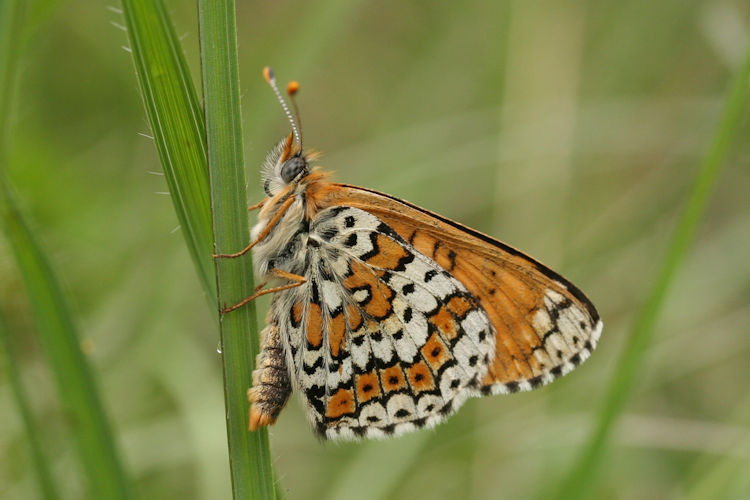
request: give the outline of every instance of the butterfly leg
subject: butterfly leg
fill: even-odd
[[[257,209],[262,208],[265,203],[268,199],[269,198],[264,198],[259,202],[255,204],[248,207],[248,211],[256,210]]]
[[[214,254],[213,258],[236,258],[245,254],[253,248],[257,244],[265,238],[276,225],[295,200],[295,196],[290,196],[280,207],[268,223],[263,229],[255,240],[239,252],[227,254]]]
[[[255,292],[238,303],[221,310],[221,314],[225,314],[241,307],[261,296],[264,295],[281,291],[300,286],[306,282],[306,278],[301,276],[278,269],[272,269],[271,273],[277,277],[290,280],[293,283],[290,283],[266,289],[260,289],[267,283],[264,283],[255,288]]]
[[[249,430],[253,431],[265,426],[273,424],[288,400],[292,390],[291,384],[281,341],[278,325],[272,322],[265,327],[261,334],[261,352],[257,355],[256,368],[253,372],[253,385],[247,393],[250,404],[249,421]]]

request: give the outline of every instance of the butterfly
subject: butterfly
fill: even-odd
[[[327,440],[386,437],[436,425],[452,415],[468,397],[511,393],[538,388],[571,371],[589,357],[600,337],[603,325],[595,306],[575,285],[529,256],[485,234],[400,199],[366,188],[332,182],[328,174],[311,165],[316,155],[303,152],[295,94],[299,86],[293,81],[286,90],[295,109],[295,121],[277,87],[273,73],[268,67],[263,73],[281,103],[293,129],[267,156],[261,173],[266,197],[250,209],[259,209],[258,221],[251,231],[252,243],[240,252],[215,257],[237,257],[252,249],[258,275],[277,283],[222,311],[226,314],[263,294],[274,294],[261,337],[261,349],[249,391],[251,431],[274,423],[293,391],[300,393],[306,413],[316,433]]]

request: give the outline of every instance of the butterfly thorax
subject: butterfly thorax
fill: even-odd
[[[303,274],[308,262],[307,248],[308,244],[310,222],[324,206],[320,193],[326,190],[329,183],[326,179],[327,174],[317,171],[313,171],[295,183],[286,186],[279,192],[268,198],[260,211],[257,224],[252,228],[251,235],[255,240],[261,232],[271,224],[273,224],[268,236],[258,243],[254,249],[254,258],[258,273],[262,276],[267,276],[274,268],[295,274]],[[274,224],[274,219],[278,219]]]

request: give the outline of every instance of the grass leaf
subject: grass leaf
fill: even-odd
[[[232,253],[246,246],[249,232],[246,202],[236,38],[235,4],[233,0],[199,0],[200,41],[210,178],[215,251],[219,253]],[[251,384],[255,358],[259,344],[255,318],[255,302],[221,317],[220,326],[230,458],[234,499],[260,499],[273,498],[275,493],[267,433],[265,429],[254,432],[247,431],[247,406],[246,391]],[[249,254],[235,259],[216,259],[216,269],[219,308],[236,303],[253,292],[252,266]]]
[[[202,283],[213,304],[216,296],[214,270],[211,254],[212,242],[208,175],[203,114],[180,43],[168,14],[161,0],[121,0],[137,76],[148,118],[175,209],[190,252]]]
[[[39,245],[17,206],[5,177],[8,148],[10,106],[15,95],[15,84],[26,22],[26,3],[14,0],[0,1],[0,223],[24,280],[40,342],[53,371],[66,419],[72,429],[75,446],[82,463],[91,498],[129,498],[131,494],[130,485],[124,470],[108,419],[100,399],[95,378],[80,346],[79,336],[70,311],[47,257]],[[27,431],[40,487],[45,498],[56,498],[56,490],[37,437],[36,425],[26,400],[7,327],[4,323],[0,325],[0,332],[7,355],[8,371],[22,418]]]
[[[23,423],[30,449],[40,495],[46,500],[54,500],[59,498],[57,493],[58,489],[51,473],[49,465],[41,444],[38,438],[41,434],[33,416],[26,390],[23,385],[16,352],[10,337],[10,331],[2,311],[0,311],[0,351],[4,352],[5,373],[12,388],[19,414]],[[0,362],[4,358],[0,354]]]
[[[733,137],[747,108],[750,91],[750,46],[741,65],[731,84],[717,129],[707,153],[698,170],[686,204],[670,243],[666,256],[647,299],[638,316],[616,370],[593,434],[557,492],[557,499],[583,498],[591,489],[596,479],[596,468],[602,463],[604,454],[613,425],[617,418],[621,414],[637,380],[637,376],[643,365],[658,317],[680,265],[684,259],[708,202],[714,184],[720,170],[724,163]]]
[[[70,310],[46,256],[41,249],[15,203],[4,179],[0,178],[0,220],[24,280],[41,344],[52,367],[67,420],[72,428],[76,447],[82,462],[92,498],[127,498],[131,496],[130,487],[113,436],[110,424],[100,399],[93,373],[81,349],[79,337]]]

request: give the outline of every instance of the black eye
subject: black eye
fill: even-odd
[[[307,169],[307,162],[303,157],[295,156],[285,161],[282,166],[280,174],[284,182],[289,183],[296,178],[299,173]]]

